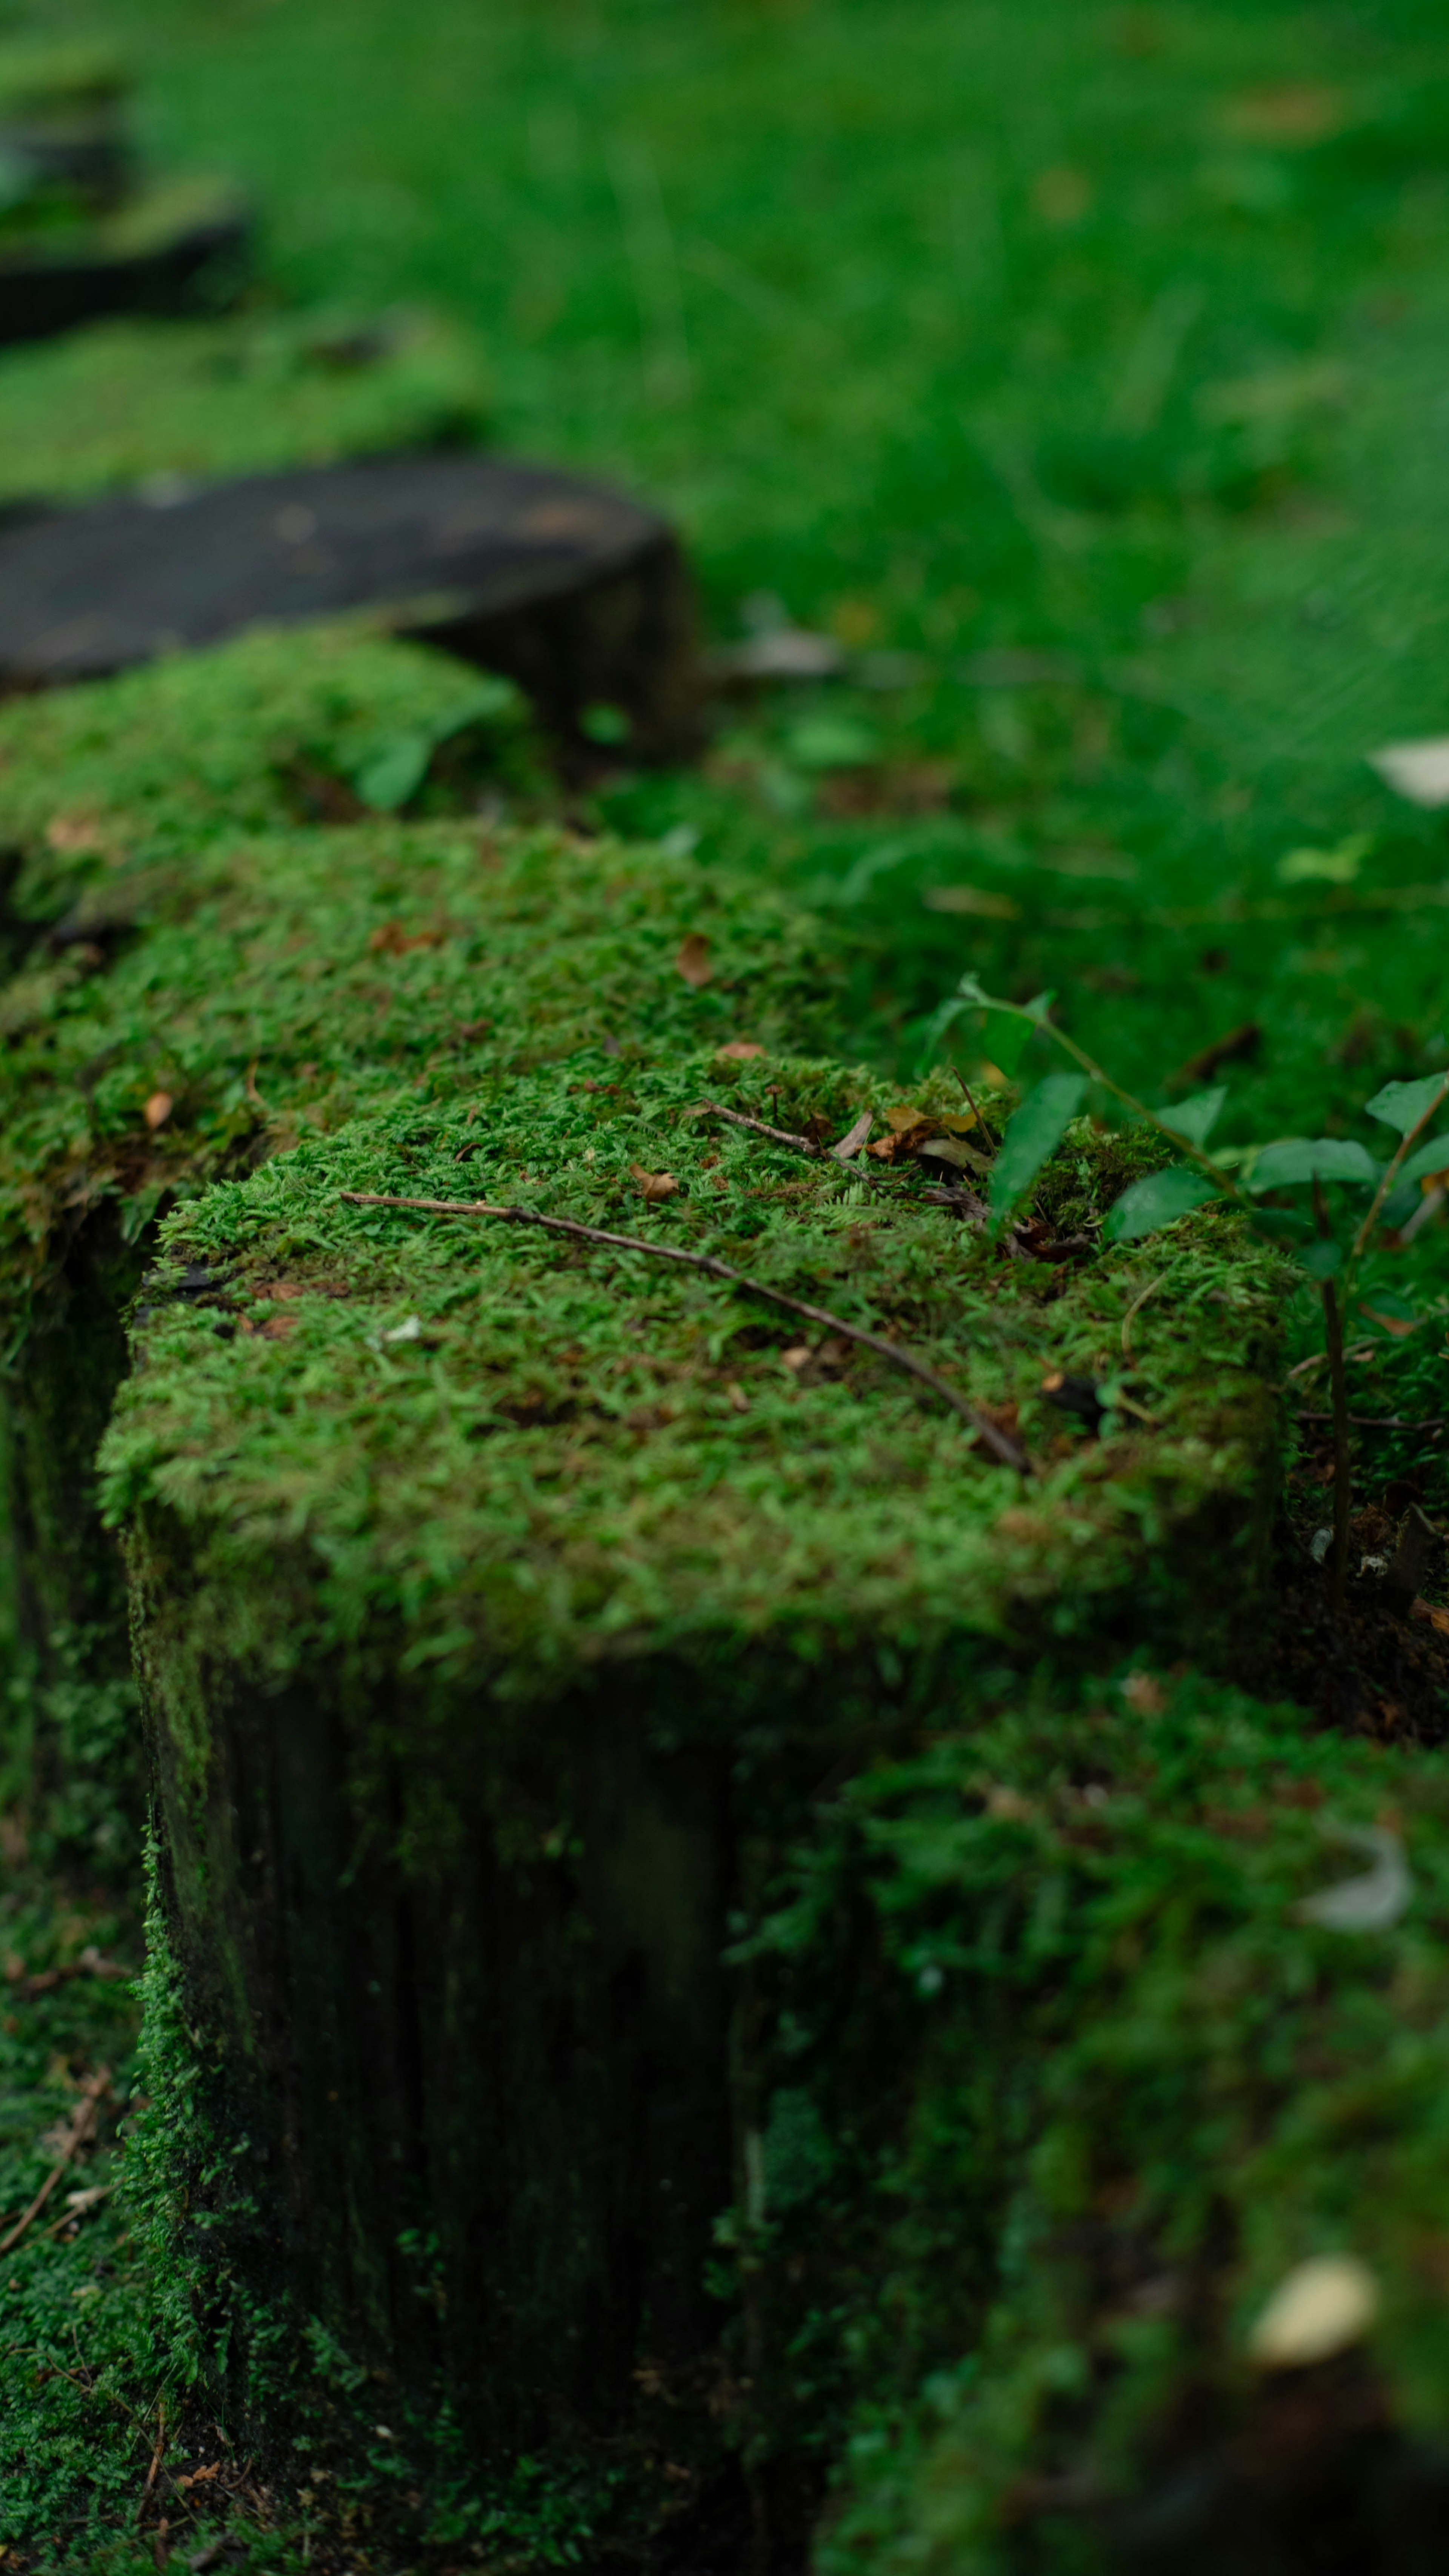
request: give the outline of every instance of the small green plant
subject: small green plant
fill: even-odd
[[[1123,1244],[1153,1234],[1215,1198],[1227,1200],[1294,1259],[1320,1296],[1330,1385],[1335,1460],[1330,1582],[1335,1606],[1342,1600],[1347,1570],[1352,1473],[1343,1334],[1368,1254],[1382,1228],[1402,1225],[1419,1201],[1420,1184],[1449,1169],[1449,1133],[1426,1133],[1449,1097],[1449,1071],[1386,1084],[1364,1104],[1367,1114],[1397,1135],[1398,1144],[1386,1162],[1351,1138],[1287,1138],[1211,1153],[1207,1144],[1226,1100],[1226,1085],[1206,1089],[1169,1110],[1152,1110],[1115,1080],[1051,1019],[1051,993],[1019,1006],[989,994],[969,972],[927,1025],[928,1051],[968,1012],[982,1014],[982,1052],[1013,1077],[1032,1038],[1039,1034],[1068,1056],[1079,1071],[1043,1077],[1006,1123],[990,1178],[992,1224],[1005,1227],[1094,1085],[1160,1133],[1180,1158],[1130,1184],[1111,1209],[1102,1228],[1107,1240]]]

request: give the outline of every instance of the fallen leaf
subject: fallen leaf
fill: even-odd
[[[1378,2318],[1381,2297],[1374,2276],[1358,2258],[1348,2255],[1321,2255],[1297,2265],[1279,2285],[1251,2331],[1248,2347],[1251,2359],[1261,2368],[1270,2370],[1308,2367],[1325,2361],[1361,2342]]]
[[[1372,1859],[1371,1869],[1303,1900],[1292,1909],[1297,1920],[1341,1932],[1370,1932],[1390,1930],[1400,1921],[1412,1902],[1413,1883],[1398,1835],[1384,1828],[1323,1828],[1332,1840],[1363,1850]]]
[[[1361,1303],[1358,1311],[1382,1330],[1395,1338],[1407,1337],[1417,1330],[1422,1319],[1407,1319],[1389,1315],[1366,1303]]]
[[[1155,1716],[1162,1713],[1168,1703],[1161,1685],[1153,1675],[1141,1670],[1132,1672],[1124,1681],[1122,1687],[1123,1697],[1134,1713],[1144,1716]]]
[[[696,988],[703,987],[713,979],[714,969],[710,957],[709,941],[701,934],[692,932],[684,938],[674,959],[676,970],[687,983]]]
[[[403,1344],[419,1340],[423,1333],[422,1320],[416,1315],[410,1315],[395,1327],[384,1332],[380,1338],[384,1344]]]
[[[158,1090],[148,1097],[144,1105],[143,1115],[147,1128],[153,1132],[159,1129],[169,1118],[174,1106],[173,1096],[162,1090]]]
[[[1299,83],[1278,85],[1246,92],[1229,102],[1222,121],[1227,132],[1239,141],[1286,146],[1309,146],[1340,131],[1347,117],[1346,103],[1342,91],[1322,84]]]
[[[724,682],[816,680],[837,676],[845,659],[840,645],[832,636],[785,624],[754,635],[741,644],[723,648],[712,657],[711,667],[716,678]]]
[[[630,1166],[630,1174],[640,1186],[641,1194],[647,1202],[658,1202],[678,1192],[679,1183],[676,1177],[667,1173],[651,1173],[636,1163]]]
[[[289,1338],[297,1329],[299,1318],[292,1313],[271,1318],[254,1328],[261,1336],[275,1340]]]
[[[733,1040],[715,1050],[716,1060],[741,1061],[763,1057],[766,1051],[761,1044],[745,1040]],[[686,971],[681,964],[680,972]]]
[[[1005,1784],[989,1783],[982,1793],[986,1811],[994,1820],[1025,1822],[1032,1820],[1036,1812],[1034,1803],[1017,1790]]]
[[[1431,1604],[1420,1596],[1411,1603],[1410,1616],[1428,1623],[1441,1634],[1449,1635],[1449,1610],[1437,1604]]]
[[[786,1350],[782,1354],[783,1363],[792,1370],[797,1372],[804,1369],[811,1359],[812,1354],[809,1346],[799,1345]]]
[[[45,838],[50,849],[62,855],[104,854],[108,845],[106,830],[98,813],[92,809],[78,809],[74,812],[57,814],[46,827]]]
[[[739,1413],[747,1413],[750,1409],[749,1401],[741,1385],[737,1382],[730,1382],[725,1391],[733,1409]]]
[[[400,922],[394,920],[385,924],[370,934],[367,947],[374,953],[401,956],[415,950],[442,945],[447,934],[437,927],[411,934],[407,933]]]
[[[1370,755],[1369,762],[1393,791],[1406,800],[1431,811],[1449,804],[1449,737],[1437,737],[1389,745]]]

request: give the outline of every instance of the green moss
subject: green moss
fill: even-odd
[[[1079,1625],[1214,1508],[1241,1515],[1239,1582],[1255,1580],[1241,1542],[1259,1530],[1278,1266],[1216,1214],[1197,1221],[1182,1291],[1144,1319],[1132,1403],[1104,1441],[1075,1439],[1040,1391],[1050,1371],[1101,1377],[1119,1365],[1122,1316],[1146,1276],[1139,1254],[1103,1255],[1072,1274],[993,1257],[981,1234],[926,1200],[923,1170],[864,1178],[699,1115],[722,1073],[706,1054],[670,1061],[624,1067],[594,1051],[533,1076],[453,1069],[327,1140],[309,1138],[249,1181],[218,1187],[167,1224],[158,1280],[106,1453],[110,1514],[173,1514],[199,1534],[210,1635],[247,1633],[252,1582],[296,1581],[297,1614],[263,1650],[275,1669],[383,1624],[436,1667],[485,1673],[512,1698],[555,1691],[600,1656],[704,1659],[731,1639],[780,1645],[803,1661],[892,1638],[905,1650],[968,1628],[1002,1632],[1025,1603],[1051,1627]],[[504,1200],[709,1253],[910,1348],[987,1406],[1011,1408],[1044,1471],[1031,1487],[974,1447],[970,1427],[886,1363],[691,1273],[490,1223],[345,1206],[343,1189]],[[880,1122],[896,1095],[870,1078],[784,1057],[744,1072],[730,1097],[838,1133],[867,1105]],[[1083,1125],[1070,1137],[1065,1169],[1079,1198],[1120,1187],[1123,1147]],[[667,1173],[675,1194],[650,1206],[639,1173]],[[947,1105],[939,1076],[920,1098]]]
[[[251,316],[228,322],[127,321],[104,324],[60,341],[0,355],[0,500],[91,498],[113,488],[166,476],[206,479],[318,464],[395,449],[474,441],[486,425],[491,402],[487,374],[477,344],[463,325],[412,307],[380,314],[347,311]],[[186,210],[174,191],[117,221],[134,229],[144,216],[173,218]],[[116,250],[144,246],[114,226]]]
[[[1263,2388],[1245,2353],[1249,2326],[1289,2267],[1313,2253],[1350,2251],[1371,2265],[1384,2297],[1367,2383],[1397,2436],[1444,2439],[1447,2328],[1436,2260],[1444,2144],[1446,1765],[1316,1734],[1298,1711],[1267,1708],[1190,1678],[1145,1683],[1143,1674],[1075,1690],[1043,1674],[1034,1690],[997,1678],[970,1722],[828,1794],[806,1823],[746,1954],[746,2013],[762,2034],[749,2110],[764,2136],[760,2191],[735,2226],[756,2350],[773,2356],[753,2407],[759,2462],[812,2443],[835,2468],[817,2564],[830,2576],[921,2567],[984,2575],[1122,2565],[1134,2503],[1171,2490],[1178,2547],[1213,2565],[1211,2526],[1194,2520],[1232,2473],[1251,2479]],[[1333,1933],[1297,1919],[1297,1901],[1365,1866],[1339,1833],[1382,1823],[1401,1829],[1415,1890],[1403,1920],[1368,1934]],[[821,2142],[801,2185],[777,2187],[774,2151],[783,2106]]]
[[[209,652],[170,659],[132,674],[0,706],[0,848],[8,852],[7,912],[12,945],[83,904],[72,930],[101,936],[134,926],[174,884],[174,875],[148,873],[165,861],[190,866],[217,841],[396,808],[456,810],[478,796],[533,784],[525,709],[509,682],[468,669],[442,653],[369,632],[364,621],[339,621],[304,632],[254,632]],[[0,1004],[10,1035],[55,986],[43,981]],[[76,962],[48,959],[40,970],[63,984]]]

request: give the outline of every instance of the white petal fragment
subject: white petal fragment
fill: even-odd
[[[1282,2281],[1258,2319],[1249,2338],[1249,2355],[1260,2368],[1271,2370],[1307,2367],[1326,2361],[1362,2340],[1377,2321],[1381,2304],[1377,2282],[1366,2265],[1351,2254],[1314,2257],[1295,2267]]]

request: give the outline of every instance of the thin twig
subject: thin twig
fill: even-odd
[[[143,2518],[155,2484],[164,2451],[166,2435],[166,2402],[164,2392],[159,2399],[158,2428],[154,2449],[137,2515],[138,2525]]]
[[[1121,1346],[1124,1357],[1131,1358],[1131,1327],[1136,1317],[1148,1301],[1160,1290],[1172,1273],[1171,1268],[1148,1283],[1132,1302],[1124,1315],[1121,1331]]]
[[[1324,1279],[1321,1289],[1334,1421],[1334,1497],[1331,1593],[1335,1608],[1341,1606],[1346,1578],[1351,1492],[1351,1477],[1342,1322],[1342,1317],[1333,1279]]]
[[[953,1067],[955,1076],[980,1130],[989,1148],[994,1152],[997,1141],[959,1068]]]
[[[971,1425],[976,1434],[1002,1463],[1027,1476],[1032,1472],[1026,1452],[914,1353],[820,1306],[790,1296],[708,1254],[614,1232],[517,1206],[345,1191],[340,1198],[353,1205],[389,1207],[449,1215],[477,1216],[537,1227],[575,1240],[668,1261],[696,1270],[863,1345],[927,1386]]]
[[[93,1976],[106,1981],[124,1981],[133,1979],[137,1971],[104,1958],[91,1947],[75,1962],[20,1978],[8,1987],[8,1999],[22,2001],[34,2000],[79,1977]]]
[[[759,1119],[713,1102],[702,1102],[700,1110],[813,1159],[834,1159],[843,1163],[860,1150],[869,1135],[873,1121],[871,1113],[866,1112],[834,1146],[823,1146],[805,1134],[781,1129]]]
[[[19,2243],[43,2208],[80,2147],[93,2138],[98,2121],[100,2101],[110,2086],[109,2069],[102,2068],[84,2080],[81,2089],[82,2098],[75,2113],[57,2162],[31,2204],[0,2241],[0,2255],[8,2253]]]
[[[1412,1145],[1449,1096],[1449,1074],[1445,1074],[1437,1092],[1413,1127],[1402,1137],[1401,1144],[1384,1173],[1369,1209],[1362,1222],[1353,1243],[1351,1259],[1357,1261],[1371,1236],[1381,1208]]]
[[[1345,1419],[1354,1427],[1363,1428],[1423,1431],[1441,1428],[1449,1421],[1449,1416],[1412,1418],[1394,1417],[1365,1417],[1348,1414]],[[1328,1424],[1334,1422],[1333,1413],[1301,1410],[1296,1417],[1299,1422]]]
[[[786,1131],[745,1113],[741,1113],[707,1100],[700,1106],[711,1115],[764,1136],[769,1140],[813,1158],[820,1158],[825,1150],[815,1141],[802,1133]]]

